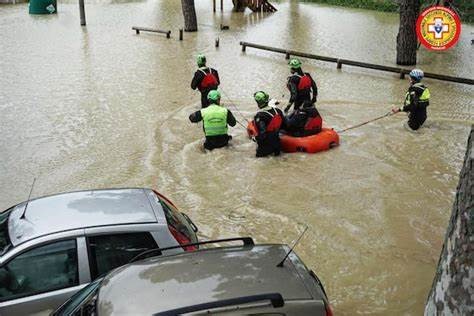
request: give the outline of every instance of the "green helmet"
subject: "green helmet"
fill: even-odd
[[[221,96],[220,92],[216,90],[212,90],[208,93],[207,98],[211,103],[219,102],[218,101],[220,100]]]
[[[294,58],[290,60],[288,64],[291,67],[289,68],[296,69],[301,68],[302,63],[301,62],[299,59],[295,58]]]
[[[205,55],[201,54],[198,54],[196,58],[197,63],[198,67],[201,67],[205,65],[206,63],[206,59]]]
[[[254,94],[254,98],[257,103],[259,107],[263,107],[267,105],[269,101],[269,96],[266,92],[262,91],[258,91]]]

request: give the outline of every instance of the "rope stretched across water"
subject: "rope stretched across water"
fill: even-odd
[[[222,88],[218,89],[221,90],[224,97],[226,98],[239,114],[248,124],[249,122],[249,121],[240,111],[235,104],[235,102],[229,98]]]
[[[249,121],[240,111],[235,104],[227,95],[223,90],[223,89],[220,88],[219,90],[221,91],[223,95],[230,103],[239,114],[247,123],[248,125]],[[240,121],[236,119],[236,122],[240,125],[246,130],[247,130],[247,127],[240,122]]]
[[[397,112],[390,111],[382,116],[372,119],[368,121],[366,121],[362,123],[349,127],[342,130],[337,131],[337,133],[342,133],[347,131],[353,129],[363,126],[370,123],[381,119],[392,115],[396,113]]]
[[[240,121],[236,119],[236,122],[246,130],[247,130],[247,127],[240,122]]]

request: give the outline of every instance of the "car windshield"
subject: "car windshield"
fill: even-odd
[[[8,230],[8,219],[10,214],[12,210],[12,208],[10,209],[0,213],[0,256],[1,256],[6,253],[11,246],[12,246],[9,235]]]

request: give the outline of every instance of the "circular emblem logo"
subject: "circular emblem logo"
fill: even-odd
[[[455,45],[459,38],[461,31],[461,23],[459,17],[455,12],[448,8],[440,6],[432,6],[423,11],[419,16],[416,25],[416,30],[418,38],[425,47],[432,50],[445,50]]]

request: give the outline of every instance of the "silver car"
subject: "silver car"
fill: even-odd
[[[72,315],[76,316],[141,315],[221,314],[226,315],[305,315],[328,316],[332,315],[332,310],[322,284],[316,275],[305,266],[295,253],[291,252],[288,246],[279,244],[254,245],[252,238],[238,238],[199,243],[200,245],[226,241],[242,241],[244,245],[202,249],[193,252],[158,256],[141,260],[149,254],[158,254],[166,250],[149,251],[135,258],[135,262],[116,269],[79,292],[51,315],[55,316]]]
[[[187,216],[179,212],[172,203],[156,191],[140,188],[112,189],[72,192],[39,198],[18,204],[0,214],[0,315],[24,315],[38,313],[50,313],[76,292],[98,277],[128,262],[139,253],[149,249],[178,246],[163,252],[169,254],[184,252],[181,244],[197,242],[196,227]],[[197,247],[184,247],[184,250],[193,250]]]

